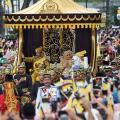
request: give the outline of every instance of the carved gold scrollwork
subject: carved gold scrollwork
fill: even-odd
[[[60,29],[44,29],[44,39],[43,37],[44,41],[44,45],[43,43],[44,47],[45,53],[47,56],[50,56],[52,62],[59,62],[59,56],[63,54],[64,51],[68,50],[72,50],[73,46],[73,42],[75,38],[74,37],[74,31],[73,33],[70,29],[66,28],[68,29],[64,29],[58,28]]]
[[[54,62],[58,62],[59,61],[60,49],[59,50],[60,46],[59,41],[60,40],[60,36],[59,29],[44,29],[44,50],[46,55],[49,56],[50,56],[51,61]]]
[[[73,46],[73,42],[75,38],[74,37],[74,33],[70,31],[72,30],[68,29],[63,29],[62,34],[62,44],[63,42],[62,46],[62,50],[61,48],[62,53],[67,50],[72,50]]]

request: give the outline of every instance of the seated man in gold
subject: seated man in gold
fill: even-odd
[[[34,73],[32,73],[32,77],[33,85],[36,80],[38,76],[41,69],[45,69],[46,66],[45,65],[46,58],[45,58],[43,49],[40,45],[40,47],[35,49],[36,55],[32,57],[24,57],[24,61],[28,62],[32,62],[33,64],[33,70],[30,71]]]

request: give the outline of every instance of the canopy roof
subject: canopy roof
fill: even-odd
[[[16,13],[10,14],[6,14],[5,17],[5,22],[7,26],[20,27],[25,27],[23,28],[29,27],[27,28],[33,27],[31,28],[38,27],[76,27],[93,27],[97,27],[100,25],[101,21],[101,13],[97,12],[97,10],[93,9],[89,9],[79,5],[72,0],[40,0],[35,4],[30,7],[27,8]]]
[[[56,14],[60,13],[64,14],[69,13],[67,14],[74,13],[98,13],[96,9],[92,9],[86,8],[82,6],[81,6],[73,1],[74,0],[40,0],[40,1],[30,7],[27,8],[16,13],[14,14],[41,14],[45,13],[48,14],[53,13],[51,14],[56,13]]]

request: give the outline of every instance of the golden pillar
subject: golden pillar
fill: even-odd
[[[22,61],[22,55],[23,43],[23,30],[20,26],[19,31],[19,41],[18,45],[19,43],[18,50],[18,66]]]
[[[95,75],[96,67],[96,60],[97,46],[97,41],[96,32],[96,28],[92,28],[92,44],[91,57],[91,67],[92,65],[91,73],[92,71]]]

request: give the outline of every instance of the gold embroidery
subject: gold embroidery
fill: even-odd
[[[55,12],[60,13],[61,13],[58,5],[55,1],[54,3],[53,0],[48,0],[43,6],[41,10],[40,9],[40,13],[49,13],[47,12],[52,13],[57,13]]]

